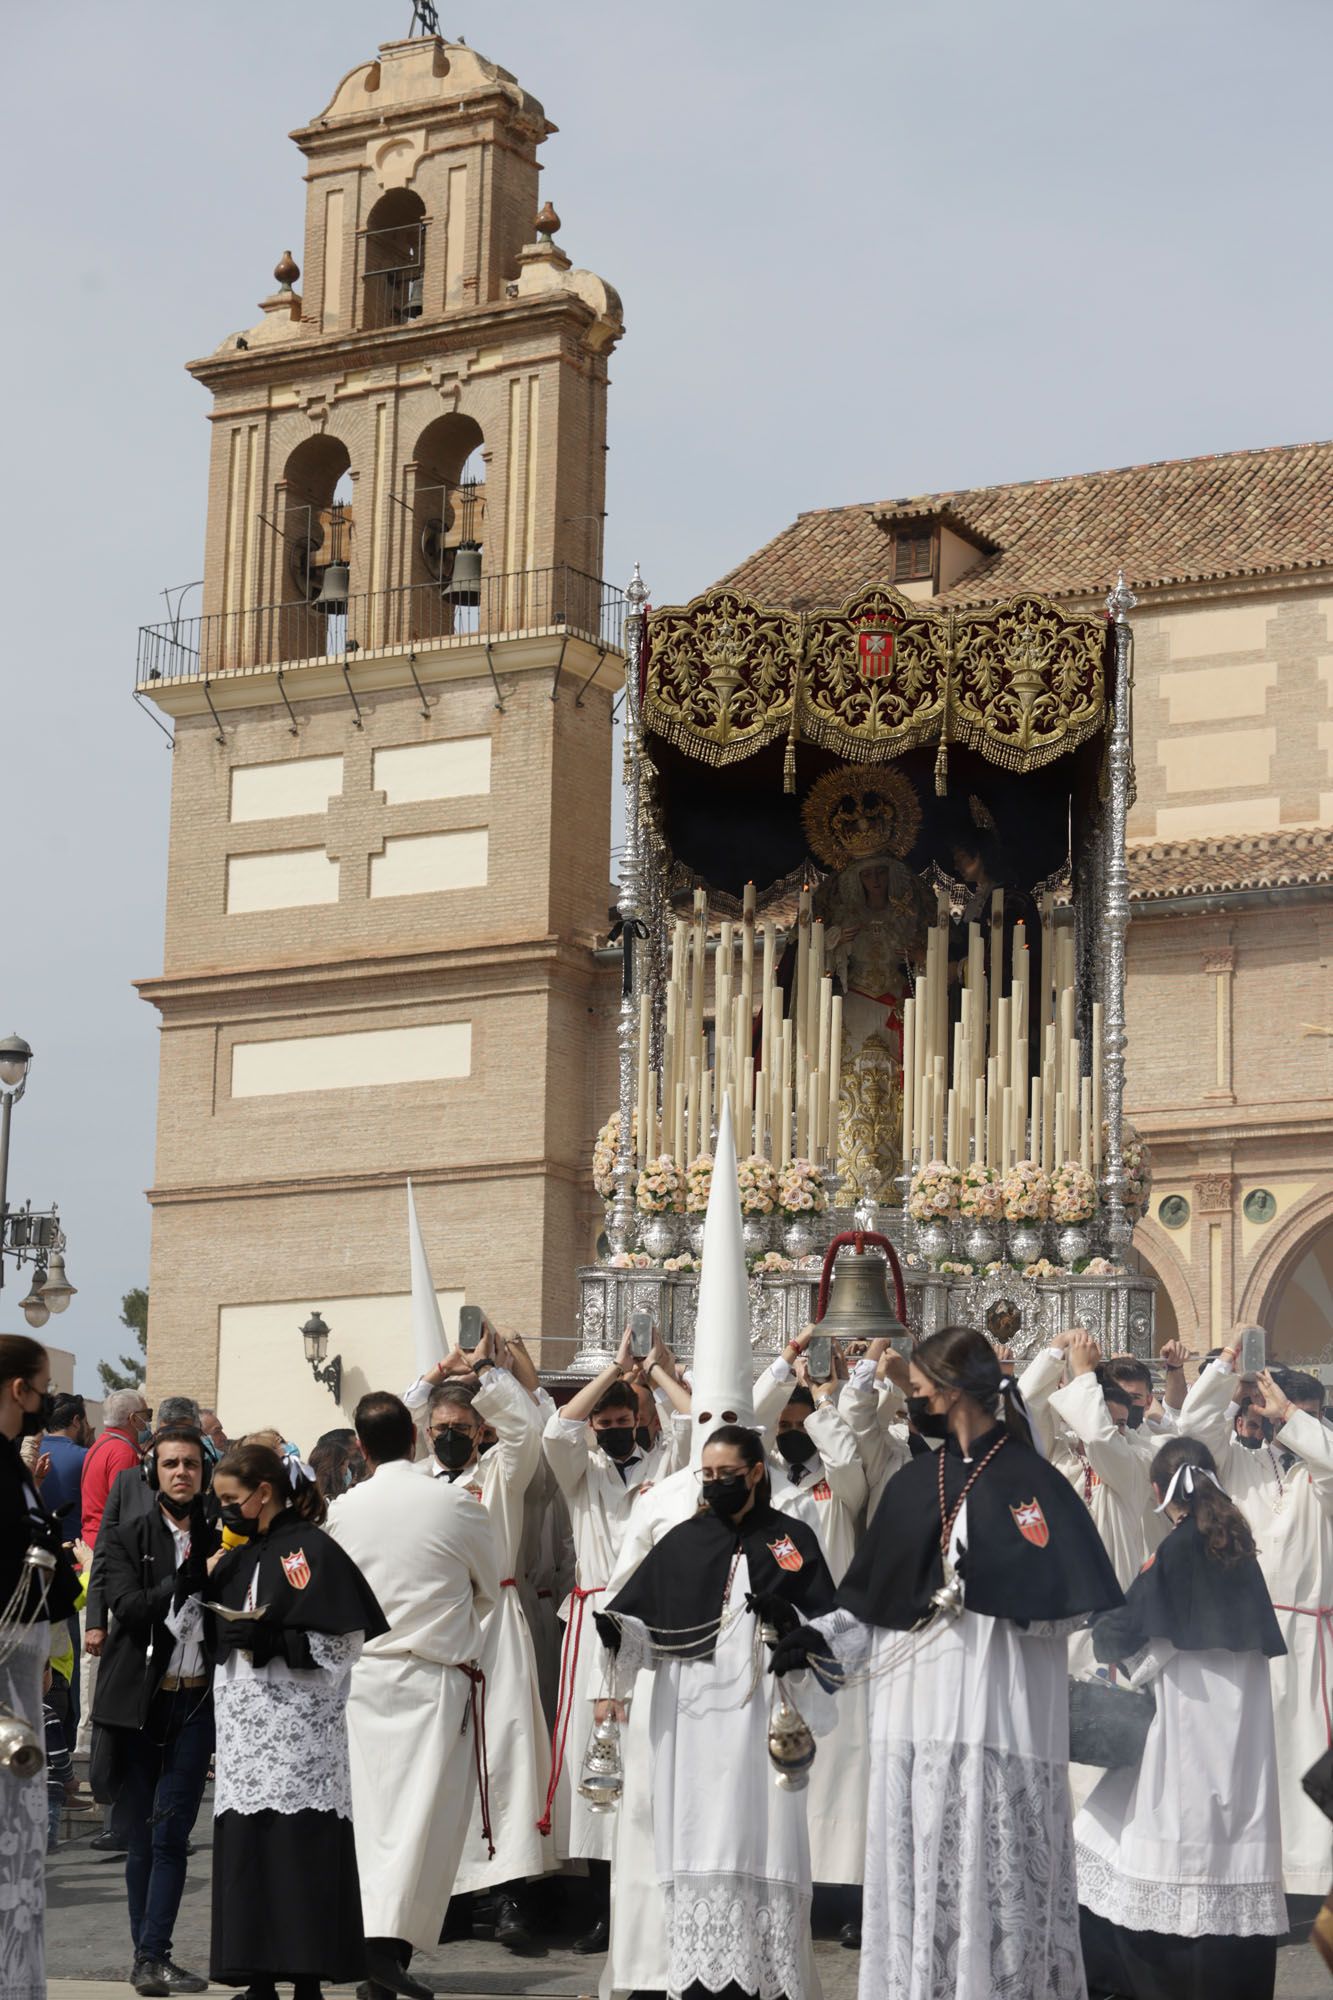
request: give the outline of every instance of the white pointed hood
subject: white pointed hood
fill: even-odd
[[[706,1219],[692,1364],[692,1465],[698,1467],[707,1437],[723,1423],[732,1422],[757,1429],[753,1403],[750,1302],[737,1177],[737,1159],[728,1097],[722,1106]]]
[[[423,1376],[449,1354],[450,1346],[443,1322],[417,1214],[411,1178],[407,1182],[411,1302],[414,1361],[419,1376]]]

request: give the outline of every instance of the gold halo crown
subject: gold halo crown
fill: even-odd
[[[802,806],[802,821],[810,849],[818,859],[839,869],[878,854],[907,855],[916,841],[921,826],[921,808],[910,779],[895,765],[844,765],[827,772],[812,786]]]

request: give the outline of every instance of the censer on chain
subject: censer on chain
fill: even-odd
[[[775,1687],[768,1728],[768,1750],[779,1788],[794,1791],[806,1788],[816,1753],[815,1740],[812,1731],[779,1681]]]
[[[612,1715],[595,1723],[585,1756],[582,1775],[577,1788],[578,1794],[586,1801],[592,1813],[609,1813],[619,1805],[623,1790],[623,1772],[619,1725]]]

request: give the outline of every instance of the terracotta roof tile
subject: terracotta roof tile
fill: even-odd
[[[1148,464],[1086,474],[815,511],[802,516],[720,580],[764,603],[837,605],[866,584],[891,580],[891,540],[874,517],[921,520],[936,511],[951,514],[994,548],[935,603],[990,603],[1027,590],[1058,597],[1097,596],[1109,588],[1120,565],[1135,588],[1305,570],[1333,563],[1333,442],[1319,442]]]
[[[1176,897],[1304,887],[1333,883],[1333,829],[1306,826],[1271,833],[1178,841],[1131,842],[1128,852],[1131,899],[1138,904]]]

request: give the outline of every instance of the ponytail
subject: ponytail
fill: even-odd
[[[1234,1567],[1257,1554],[1253,1535],[1243,1514],[1216,1482],[1216,1464],[1208,1447],[1193,1437],[1176,1436],[1161,1447],[1149,1468],[1152,1483],[1164,1497],[1168,1494],[1192,1516],[1211,1559],[1224,1567]]]
[[[961,1390],[1004,1425],[1011,1437],[1045,1455],[1015,1379],[1005,1374],[993,1344],[984,1334],[965,1326],[948,1326],[924,1338],[914,1348],[910,1359],[939,1387]]]

